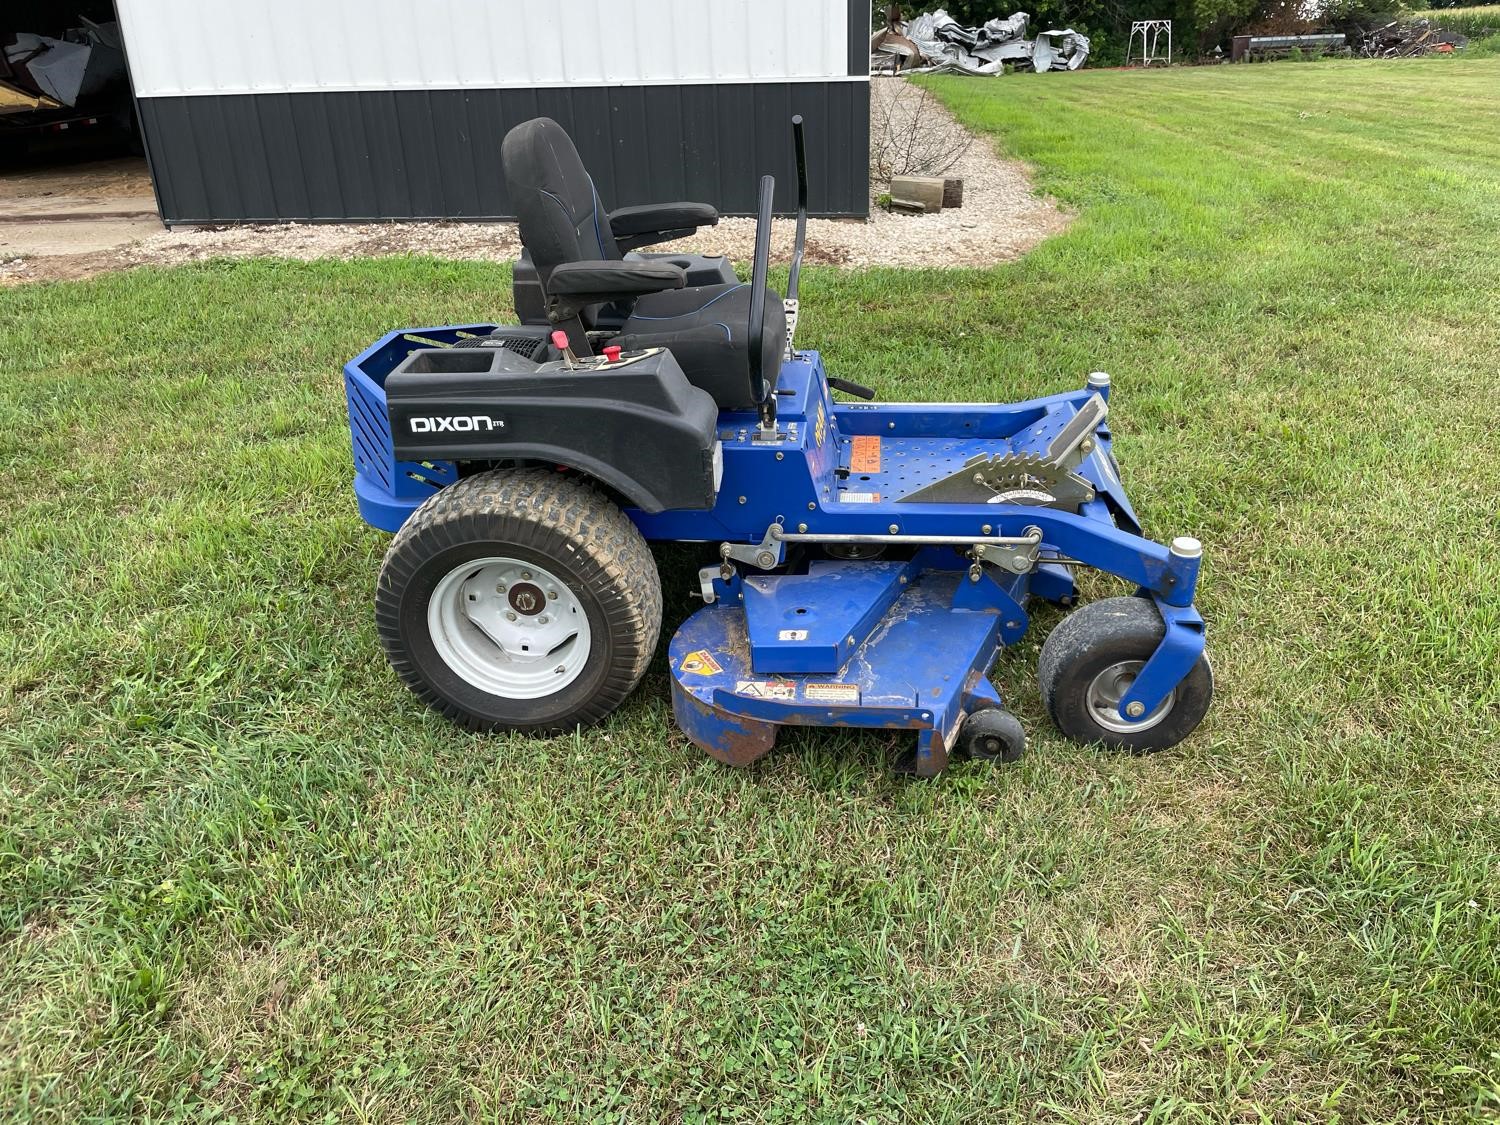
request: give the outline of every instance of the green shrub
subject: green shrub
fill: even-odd
[[[1471,39],[1467,46],[1462,50],[1465,58],[1483,58],[1500,57],[1500,33],[1476,39]]]

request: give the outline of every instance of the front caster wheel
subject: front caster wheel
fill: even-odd
[[[970,714],[961,724],[956,746],[960,754],[976,761],[1013,762],[1022,757],[1027,747],[1026,735],[1021,723],[1012,713],[999,708],[986,708]]]
[[[419,698],[450,719],[473,730],[559,731],[596,722],[616,708],[637,685],[654,651],[661,622],[661,594],[656,564],[638,530],[616,506],[591,486],[549,470],[507,470],[476,474],[438,492],[413,514],[390,545],[380,574],[376,600],[377,628],[393,668]]]
[[[1065,618],[1051,633],[1042,647],[1038,670],[1042,698],[1057,727],[1072,740],[1138,752],[1150,752],[1175,746],[1192,732],[1206,715],[1213,696],[1213,676],[1205,653],[1163,703],[1139,721],[1128,721],[1118,714],[1118,703],[1165,635],[1165,625],[1152,601],[1136,597],[1116,597],[1088,604]]]

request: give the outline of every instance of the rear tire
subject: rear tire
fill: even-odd
[[[1087,604],[1064,619],[1048,637],[1039,656],[1038,677],[1043,700],[1057,727],[1073,741],[1135,752],[1151,752],[1172,747],[1192,733],[1205,717],[1213,696],[1213,675],[1205,652],[1164,703],[1138,723],[1128,723],[1112,710],[1161,641],[1167,628],[1153,602],[1141,597],[1115,597]]]
[[[594,724],[614,710],[637,686],[654,652],[661,625],[661,590],[655,561],[638,530],[615,505],[590,485],[552,470],[496,470],[468,477],[438,492],[411,516],[390,545],[381,570],[376,595],[376,627],[394,670],[419,698],[447,718],[470,729],[554,732]]]

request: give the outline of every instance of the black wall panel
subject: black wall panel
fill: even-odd
[[[863,81],[707,85],[341,92],[147,97],[139,103],[163,218],[168,223],[430,219],[486,220],[512,217],[499,164],[500,141],[511,126],[532,116],[550,115],[570,131],[608,206],[690,199],[710,202],[727,214],[753,214],[758,177],[768,172],[777,177],[779,210],[795,206],[795,174],[789,124],[793,112],[806,119],[810,170],[810,212],[827,216],[865,216],[868,211],[869,90]]]

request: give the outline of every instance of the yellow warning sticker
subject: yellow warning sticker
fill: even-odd
[[[820,400],[817,410],[814,433],[815,445],[820,448],[824,442],[827,432],[827,422],[825,410],[822,402]]]
[[[682,659],[681,672],[699,675],[713,675],[722,672],[722,667],[708,650],[699,650],[688,654]]]

